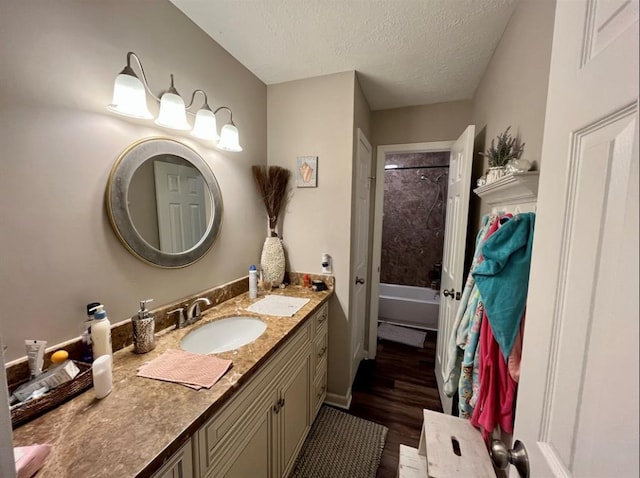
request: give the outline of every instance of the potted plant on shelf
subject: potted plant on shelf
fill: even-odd
[[[285,259],[282,241],[276,231],[279,215],[288,198],[287,190],[291,173],[288,169],[276,166],[252,165],[252,173],[266,211],[268,220],[268,233],[264,243],[261,255],[262,280],[276,287],[283,282],[285,270]]]
[[[512,137],[509,131],[512,126],[508,126],[504,132],[499,134],[496,139],[492,139],[489,149],[484,153],[479,153],[488,159],[489,169],[486,179],[487,184],[495,181],[505,175],[507,163],[511,161],[520,159],[524,150],[525,143],[521,143],[517,137]]]

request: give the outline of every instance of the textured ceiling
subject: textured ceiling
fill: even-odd
[[[517,0],[201,0],[170,0],[216,41],[266,84],[271,84],[351,70],[358,70],[361,86],[372,110],[427,104],[471,98],[504,30]]]

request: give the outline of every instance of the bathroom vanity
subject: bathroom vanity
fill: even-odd
[[[92,389],[13,432],[15,446],[37,443],[50,443],[55,447],[39,476],[144,477],[283,477],[289,474],[326,393],[327,367],[328,301],[333,291],[313,292],[300,286],[272,292],[311,299],[292,317],[259,316],[267,325],[266,331],[253,342],[237,349],[216,355],[233,361],[232,368],[209,390],[194,391],[182,385],[137,377],[137,368],[171,348],[179,348],[180,340],[193,329],[213,320],[247,313],[245,308],[252,303],[246,292],[207,310],[203,319],[192,326],[159,334],[156,350],[144,355],[137,355],[128,347],[114,354],[114,385],[112,393],[103,400],[96,400]]]

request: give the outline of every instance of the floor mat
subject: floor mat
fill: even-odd
[[[382,339],[397,342],[416,347],[422,348],[426,337],[426,332],[406,327],[398,326],[382,322],[378,327],[378,339]]]
[[[298,457],[290,478],[375,478],[377,473],[388,430],[387,427],[348,414],[324,405],[320,410]]]

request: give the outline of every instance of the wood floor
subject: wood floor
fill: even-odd
[[[353,385],[351,406],[349,412],[353,415],[384,425],[389,429],[377,478],[396,478],[398,464],[399,444],[418,447],[422,423],[422,409],[442,411],[435,378],[436,332],[428,331],[423,349],[383,340],[378,342],[376,360],[362,361]]]

